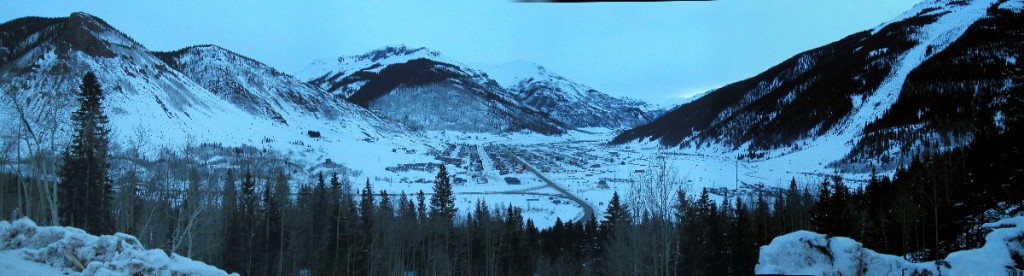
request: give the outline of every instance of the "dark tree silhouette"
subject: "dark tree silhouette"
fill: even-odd
[[[107,128],[108,118],[104,113],[102,102],[104,98],[103,92],[94,74],[90,72],[83,77],[78,96],[79,109],[71,115],[74,126],[74,132],[71,144],[63,154],[63,165],[60,171],[59,199],[62,224],[81,228],[93,234],[109,233],[113,230],[112,199],[112,182],[108,174],[109,129]]]
[[[432,218],[442,220],[446,222],[451,222],[455,216],[456,210],[454,204],[454,198],[451,187],[450,179],[445,166],[444,165],[440,165],[439,171],[436,177],[433,189],[434,193],[431,197],[430,202],[430,212]]]

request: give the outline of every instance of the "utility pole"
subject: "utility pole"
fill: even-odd
[[[735,185],[734,189],[738,189],[738,158],[736,158],[735,161],[735,167],[734,165],[735,171]]]

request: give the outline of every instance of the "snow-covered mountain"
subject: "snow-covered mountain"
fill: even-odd
[[[855,33],[835,42],[797,55],[751,78],[722,87],[692,102],[680,106],[648,124],[626,131],[614,139],[613,143],[652,140],[664,146],[732,151],[747,158],[767,158],[800,152],[837,165],[858,165],[849,168],[865,169],[872,165],[887,168],[906,163],[922,152],[933,152],[963,145],[970,142],[975,120],[987,117],[1002,125],[1020,119],[1021,112],[1011,104],[1022,89],[1020,51],[1022,44],[1021,14],[1019,1],[978,0],[974,1],[926,1],[900,16],[873,29]]]
[[[546,134],[563,134],[567,127],[547,114],[520,104],[505,90],[483,72],[469,68],[461,64],[444,61],[440,54],[423,48],[412,49],[401,46],[383,48],[362,55],[339,58],[334,65],[335,69],[311,80],[310,83],[330,92],[346,96],[349,101],[403,123],[415,129],[442,130],[500,133],[526,130]],[[323,62],[316,62],[310,68],[323,68]],[[314,72],[320,69],[307,69],[306,72]]]
[[[508,90],[516,100],[535,109],[548,113],[551,117],[576,128],[599,127],[614,129],[633,127],[648,122],[652,119],[648,110],[650,106],[643,101],[616,98],[579,83],[572,81],[554,73],[539,65],[525,62],[512,62],[480,67],[491,77]]]
[[[372,127],[374,132],[397,133],[402,131],[402,127],[393,121],[380,118],[376,115],[341,98],[330,95],[295,78],[257,61],[214,45],[191,46],[174,52],[154,53],[171,66],[214,94],[255,116],[271,119],[286,124],[301,124],[307,121],[323,120],[364,122],[360,127]]]
[[[412,48],[402,45],[397,46],[388,46],[359,55],[351,56],[342,56],[332,60],[323,59],[314,61],[299,72],[296,77],[306,80],[310,83],[332,93],[336,93],[346,98],[355,93],[365,82],[359,78],[360,71],[375,73],[387,66],[399,63],[404,63],[414,59],[424,58],[449,63],[456,63],[446,58],[438,52],[425,48]]]
[[[108,25],[100,19],[84,13],[75,13],[67,18],[25,18],[5,23],[1,29],[6,43],[33,42],[26,47],[14,49],[0,69],[0,88],[5,93],[3,101],[6,107],[17,103],[26,109],[25,114],[37,116],[39,121],[53,112],[68,117],[82,76],[89,71],[95,72],[106,94],[106,103],[113,126],[161,125],[155,138],[165,140],[182,140],[186,134],[201,135],[207,134],[192,129],[210,129],[212,122],[208,118],[246,117],[241,110],[215,96],[166,64],[137,43]],[[115,128],[115,136],[131,130]],[[26,31],[28,26],[39,26],[37,30]],[[6,112],[4,118],[14,119],[13,114]],[[6,124],[10,128],[16,125]]]
[[[398,123],[384,119],[260,63],[214,46],[192,47],[169,53],[155,54],[98,18],[84,13],[75,13],[66,18],[21,18],[0,25],[0,88],[4,93],[0,101],[0,120],[11,123],[3,125],[4,133],[40,132],[46,129],[56,130],[56,142],[66,141],[67,124],[82,77],[86,72],[95,72],[107,98],[104,102],[113,132],[112,141],[122,145],[141,136],[150,141],[146,147],[179,146],[185,143],[217,143],[229,146],[273,143],[280,151],[301,153],[292,157],[314,161],[332,157],[338,160],[353,160],[345,156],[366,156],[363,151],[371,149],[387,152],[396,147],[425,148],[420,136],[412,133]],[[316,139],[307,134],[312,131],[321,134]]]
[[[306,67],[299,75],[306,77],[311,84],[333,93],[347,97],[354,103],[365,105],[368,98],[377,99],[378,94],[401,88],[405,91],[412,89],[422,92],[408,97],[389,97],[388,102],[380,107],[369,107],[400,121],[427,128],[494,132],[498,131],[526,129],[541,133],[560,133],[564,129],[592,127],[621,128],[633,126],[650,120],[644,102],[615,98],[552,73],[540,66],[520,62],[498,65],[468,66],[429,49],[393,46],[379,49],[361,55],[338,58],[334,60],[319,60]],[[432,99],[454,98],[448,102],[425,102],[429,107],[416,104],[425,99],[423,90],[431,94],[443,91],[457,91],[470,92],[437,97]],[[451,110],[456,113],[434,119],[422,113],[442,107],[452,107],[452,103],[461,108]],[[370,93],[360,91],[372,81],[376,81],[369,89],[389,89]],[[483,97],[450,97],[454,95],[465,96],[475,94]],[[399,105],[402,109],[390,109]],[[488,124],[499,124],[495,128]]]
[[[360,71],[365,83],[359,90],[347,99],[351,102],[382,114],[417,129],[501,133],[527,130],[544,134],[563,134],[567,127],[559,121],[552,119],[549,115],[519,104],[507,94],[505,90],[481,72],[446,63],[421,58],[387,66],[376,73]]]

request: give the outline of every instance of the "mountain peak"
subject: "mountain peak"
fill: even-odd
[[[181,58],[182,56],[189,55],[201,56],[205,59],[223,59],[229,57],[237,57],[252,62],[262,64],[254,60],[217,45],[209,44],[198,44],[172,51],[164,52],[154,52],[154,54],[173,66],[176,66],[174,59]]]
[[[111,26],[101,19],[88,13],[80,12],[75,12],[70,15],[64,28],[64,38],[70,50],[77,50],[94,57],[105,57],[109,58],[115,56],[114,52],[109,48],[113,45],[117,45],[129,48],[142,47],[133,40]]]
[[[91,14],[84,12],[74,12],[69,15],[69,19],[86,19],[96,21],[101,21],[99,18]]]
[[[388,46],[374,50],[364,54],[352,57],[347,57],[349,58],[368,60],[375,62],[394,56],[406,56],[418,54],[428,57],[440,57],[441,55],[439,52],[431,50],[425,47],[412,48],[404,44],[398,44],[400,45]],[[345,59],[346,57],[343,57],[339,59]]]
[[[98,32],[109,31],[114,30],[114,28],[98,17],[84,12],[75,12],[69,15],[67,23],[67,28],[78,28],[88,30],[94,32]]]
[[[647,122],[652,118],[645,112],[646,104],[642,102],[615,98],[586,85],[569,80],[535,63],[524,61],[513,61],[507,63],[487,65],[479,65],[486,74],[507,90],[517,100],[573,127],[580,128],[600,127],[612,129],[631,127]]]
[[[481,64],[476,66],[481,68],[492,78],[504,87],[510,87],[515,85],[524,80],[531,79],[562,78],[549,71],[544,67],[532,62],[518,60],[505,63],[497,64]]]
[[[307,81],[312,81],[319,78],[327,78],[329,73],[348,73],[372,67],[379,69],[391,64],[402,63],[415,59],[422,58],[453,64],[458,63],[444,57],[441,53],[425,47],[419,47],[415,48],[402,44],[379,48],[359,55],[343,56],[331,59],[321,59],[313,61],[310,65],[302,69],[296,76]]]
[[[231,52],[225,48],[212,44],[202,44],[198,45],[195,45],[187,47],[181,50],[202,50],[221,51],[226,51]]]

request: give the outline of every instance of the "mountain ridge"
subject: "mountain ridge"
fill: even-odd
[[[545,114],[518,104],[499,86],[480,72],[455,65],[423,58],[418,58],[404,62],[388,65],[375,72],[361,70],[349,77],[358,77],[364,82],[355,93],[348,97],[348,101],[375,111],[413,127],[434,130],[446,130],[499,133],[526,130],[549,135],[563,134],[567,128]]]
[[[417,48],[401,45],[381,48],[364,54],[337,58],[332,66],[325,60],[315,61],[300,74],[309,77],[309,83],[330,92],[341,95],[364,107],[368,95],[365,91],[356,95],[369,81],[387,68],[394,66],[407,68],[413,60],[429,60],[451,69],[445,71],[462,72],[447,76],[434,74],[430,80],[414,79],[423,77],[430,70],[417,73],[419,77],[407,76],[418,85],[448,81],[464,86],[475,87],[490,91],[487,95],[503,104],[553,119],[565,129],[575,129],[593,127],[603,127],[613,129],[628,127],[650,120],[648,104],[640,101],[615,98],[550,72],[546,68],[532,64],[525,70],[507,70],[501,66],[470,66],[451,59],[438,52],[422,47]],[[391,84],[384,87],[389,91],[400,86],[397,80],[401,77],[391,77]],[[533,131],[550,127],[533,127]],[[541,133],[558,133],[542,130]]]
[[[699,148],[734,153],[741,158],[760,159],[771,158],[818,147],[824,162],[836,167],[865,170],[875,167],[889,169],[906,164],[916,155],[965,144],[970,138],[964,137],[944,141],[924,136],[902,137],[898,143],[866,142],[871,139],[880,141],[888,138],[864,138],[865,127],[885,114],[903,92],[903,83],[912,72],[952,44],[981,19],[1009,16],[998,12],[1001,1],[931,1],[922,3],[900,16],[873,29],[857,32],[835,42],[801,53],[750,78],[724,86],[692,102],[680,106],[647,124],[624,132],[611,141],[616,144],[640,141],[653,141],[665,147]],[[870,151],[878,155],[856,155],[865,147],[887,148]],[[891,132],[903,132],[907,126],[894,126]],[[937,146],[927,143],[944,143]]]
[[[541,66],[533,63],[515,62],[488,66],[482,69],[511,93],[516,100],[536,109],[549,114],[556,119],[578,128],[598,127],[612,129],[632,127],[649,121],[653,118],[651,104],[638,100],[612,97],[589,86],[572,81]]]
[[[382,120],[373,124],[382,126],[389,124],[371,113],[330,95],[291,76],[256,60],[215,45],[196,45],[169,52],[154,53],[173,68],[181,72],[213,93],[255,115],[272,117],[276,120],[287,124],[286,115],[290,117],[301,116],[337,120],[346,115],[357,115],[371,119]],[[399,129],[398,125],[391,125],[390,128]]]

